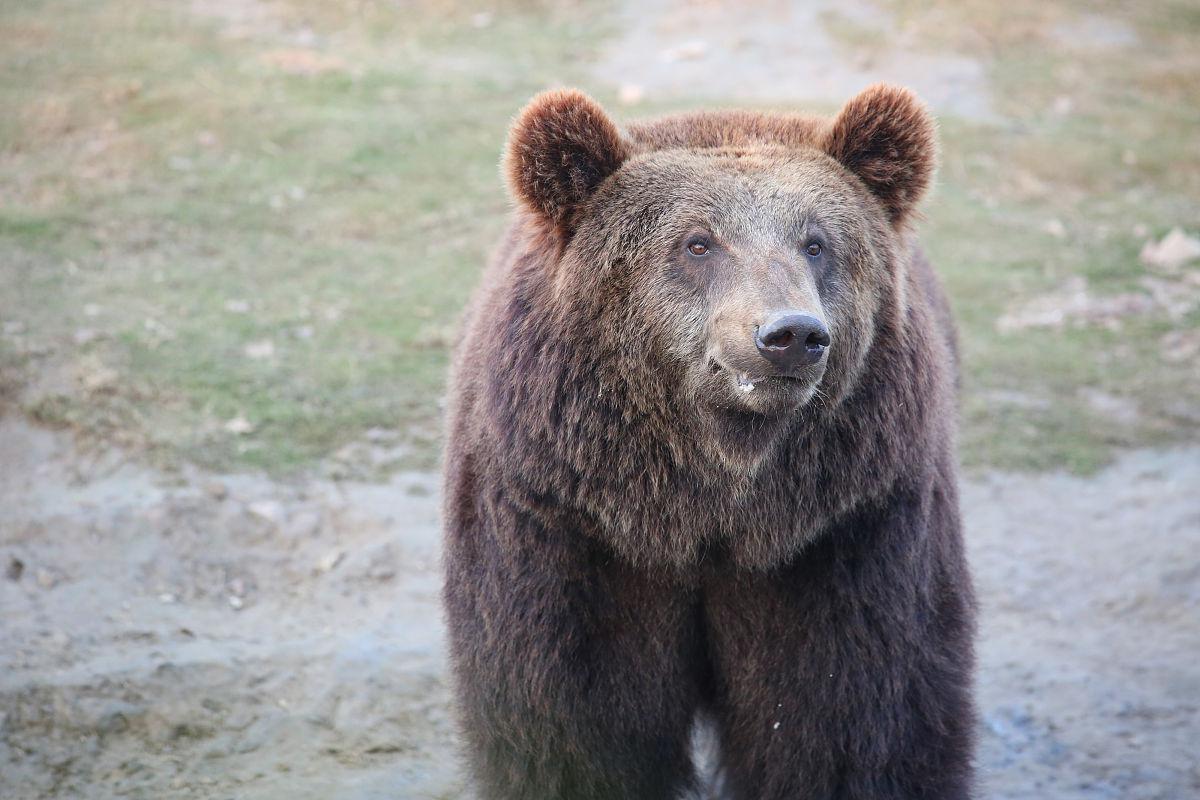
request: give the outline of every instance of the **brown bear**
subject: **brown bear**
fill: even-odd
[[[654,800],[703,791],[689,743],[697,719],[712,721],[723,792],[739,800],[969,797],[971,780],[973,603],[957,508],[955,445],[957,360],[953,327],[943,289],[912,235],[912,219],[936,168],[936,126],[923,105],[907,90],[876,85],[852,99],[834,118],[750,112],[698,112],[617,127],[596,102],[576,91],[553,91],[535,98],[514,123],[506,153],[506,174],[519,211],[495,251],[461,330],[451,384],[445,474],[445,608],[461,723],[479,794],[509,800]]]

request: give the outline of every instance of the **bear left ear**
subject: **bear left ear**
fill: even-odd
[[[873,194],[880,200],[893,224],[899,226],[907,220],[929,187],[937,160],[937,139],[935,122],[923,103],[910,90],[878,83],[866,89],[847,103],[835,119],[824,143],[824,150],[862,180]]]
[[[563,232],[569,233],[574,211],[587,200],[603,180],[618,169],[629,155],[629,149],[615,125],[600,106],[588,96],[576,90],[548,91],[535,97],[519,115],[511,130],[506,155],[506,170],[511,191],[515,197],[546,218]]]

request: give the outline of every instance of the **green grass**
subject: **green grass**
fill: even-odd
[[[0,129],[0,235],[5,293],[0,302],[1,317],[25,324],[24,347],[46,353],[41,365],[73,373],[84,355],[122,375],[116,386],[103,393],[32,387],[24,402],[37,419],[110,434],[112,419],[166,464],[182,458],[215,468],[262,467],[281,473],[303,467],[372,427],[398,428],[425,442],[436,423],[447,349],[461,304],[503,223],[507,205],[496,169],[503,132],[519,103],[554,80],[565,80],[590,41],[574,19],[531,3],[511,5],[480,29],[467,11],[447,2],[397,10],[292,4],[245,36],[226,36],[223,21],[140,3],[49,3],[3,10],[0,102],[22,121]],[[275,61],[309,49],[336,60],[333,70],[292,75]],[[224,423],[240,415],[255,427],[251,434],[231,434]],[[247,357],[248,344],[271,342],[273,356]],[[74,344],[80,328],[104,333],[82,348]],[[419,462],[430,464],[434,447],[417,448]],[[306,31],[312,47],[293,44],[297,31]]]
[[[507,206],[496,162],[509,120],[530,95],[553,84],[587,82],[586,64],[611,24],[588,5],[509,2],[485,19],[456,2],[220,4],[255,12],[233,20],[161,4],[44,0],[0,7],[0,303],[0,399],[21,406],[34,419],[139,450],[165,466],[187,461],[218,469],[305,470],[374,427],[401,431],[412,464],[429,466],[436,458],[443,375],[458,313],[503,225]],[[1199,16],[1187,3],[1164,3],[1149,11],[1115,4],[1103,11],[1126,22],[1143,41],[1118,55],[1050,42],[1045,31],[1079,18],[1083,6],[1018,3],[1029,15],[975,0],[950,6],[892,2],[898,20],[921,32],[923,46],[985,57],[1000,122],[942,119],[944,164],[921,234],[956,301],[966,359],[963,454],[969,465],[1092,470],[1119,448],[1194,436],[1195,422],[1179,418],[1179,400],[1200,396],[1200,368],[1163,361],[1156,343],[1169,330],[1200,325],[1200,318],[1127,317],[1118,331],[1099,326],[1000,334],[996,317],[1083,274],[1098,297],[1138,289],[1143,271],[1136,258],[1143,241],[1180,224],[1194,233],[1200,213]],[[849,49],[879,46],[878,34],[833,14],[824,21]],[[1097,409],[1088,391],[1133,402],[1139,412],[1127,418]],[[226,427],[231,418],[246,419],[254,430],[238,434]],[[1054,110],[1062,96],[1070,97],[1069,114]]]

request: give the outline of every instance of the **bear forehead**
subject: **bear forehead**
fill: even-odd
[[[656,192],[662,199],[682,195],[695,198],[710,198],[714,204],[749,203],[757,205],[783,202],[787,204],[825,202],[853,202],[843,169],[828,156],[811,147],[789,148],[771,145],[655,150],[636,156],[624,164],[617,177],[618,194]]]
[[[745,111],[700,111],[635,122],[628,125],[627,134],[640,152],[684,148],[706,149],[739,148],[750,149],[773,146],[795,149],[817,146],[827,133],[832,123],[830,119],[797,114]]]

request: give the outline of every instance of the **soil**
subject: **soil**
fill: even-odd
[[[79,453],[68,437],[10,418],[0,421],[0,603],[0,798],[446,798],[463,796],[447,688],[439,603],[437,479],[428,473],[401,473],[384,483],[321,479],[281,484],[250,475],[158,474],[113,452]],[[1195,745],[1200,733],[1200,491],[1200,449],[1131,452],[1095,478],[989,473],[965,481],[962,501],[982,610],[979,677],[982,796],[993,798],[1182,798],[1200,791]]]

